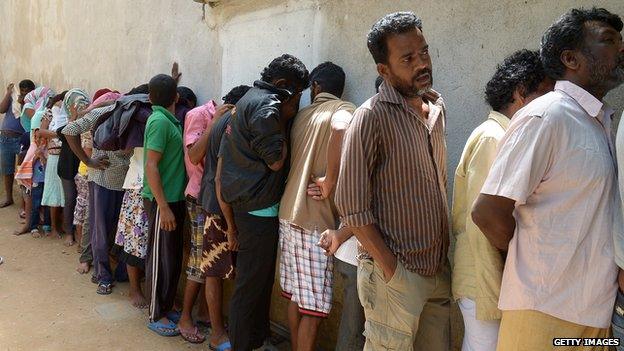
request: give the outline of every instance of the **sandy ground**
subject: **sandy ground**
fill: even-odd
[[[109,296],[96,295],[96,285],[90,282],[90,274],[80,275],[74,269],[79,259],[75,247],[66,248],[61,240],[49,238],[33,239],[30,235],[12,236],[17,224],[17,207],[0,209],[0,256],[4,256],[4,262],[0,267],[0,350],[175,350],[208,350],[208,344],[193,345],[178,337],[167,338],[158,336],[146,328],[147,311],[133,308],[127,300],[128,283],[119,283]]]

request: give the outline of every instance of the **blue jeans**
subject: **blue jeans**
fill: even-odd
[[[612,328],[613,338],[620,338],[620,345],[616,347],[616,351],[624,351],[624,294],[618,289],[614,310],[612,318]]]
[[[0,135],[0,173],[3,175],[11,175],[15,173],[16,159],[20,152],[21,145],[20,142],[20,136],[8,136]]]
[[[44,183],[40,183],[38,184],[34,184],[31,191],[32,203],[32,207],[29,225],[31,231],[37,229],[40,221],[40,211],[43,192],[44,187]],[[44,215],[44,227],[50,226],[51,222],[50,216],[49,207],[43,207]]]

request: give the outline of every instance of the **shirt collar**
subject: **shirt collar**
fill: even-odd
[[[313,103],[323,103],[329,101],[335,100],[339,100],[339,98],[332,94],[324,92],[317,94],[314,99]]]
[[[499,112],[492,110],[487,118],[493,120],[499,124],[504,130],[508,129],[510,123],[510,119],[506,116]]]
[[[179,120],[168,110],[165,108],[161,106],[154,105],[153,104],[152,109],[154,112],[160,112],[164,114],[171,122],[178,126],[182,125],[181,124]]]
[[[261,80],[256,80],[254,83],[254,87],[262,89],[268,90],[283,97],[289,97],[295,92],[290,92],[289,90],[280,88],[275,86],[275,85],[265,82]]]
[[[407,103],[405,98],[390,84],[384,80],[379,88],[379,99],[386,102],[403,105]],[[435,104],[437,104],[441,96],[439,93],[432,89],[423,95],[423,100]]]
[[[589,115],[593,117],[597,117],[604,106],[604,103],[579,86],[569,81],[565,80],[558,80],[555,85],[555,89],[563,92],[573,98]],[[605,115],[607,112],[605,110]]]

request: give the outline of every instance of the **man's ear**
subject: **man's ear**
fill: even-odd
[[[518,102],[522,105],[524,105],[526,98],[527,94],[526,92],[527,90],[523,84],[519,84],[514,90],[512,95],[514,100],[512,103]]]
[[[273,83],[273,85],[279,88],[286,89],[288,88],[287,81],[286,79],[282,78],[281,79],[275,80]]]
[[[389,76],[389,66],[383,63],[378,63],[376,66],[378,74],[385,80],[387,80]]]
[[[175,99],[174,104],[177,104],[180,98],[180,97],[179,93],[176,93],[176,95]]]
[[[561,54],[560,59],[564,66],[572,71],[576,71],[580,69],[581,61],[581,56],[582,54],[580,50],[564,50]]]

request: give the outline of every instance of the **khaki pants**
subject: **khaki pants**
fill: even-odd
[[[384,280],[382,270],[370,260],[361,260],[358,269],[358,294],[364,309],[366,319],[364,334],[366,338],[364,351],[383,350],[449,351],[450,345],[450,271],[447,263],[436,276],[426,277],[409,271],[399,262],[392,278],[387,284]]]
[[[602,350],[606,351],[611,349],[606,346],[595,346],[591,347],[587,346],[553,346],[553,338],[604,338],[609,337],[609,328],[603,329],[579,325],[571,322],[565,321],[541,312],[530,310],[509,310],[503,312],[501,326],[499,332],[497,351],[530,351],[539,350],[570,351],[591,350],[593,351]]]

